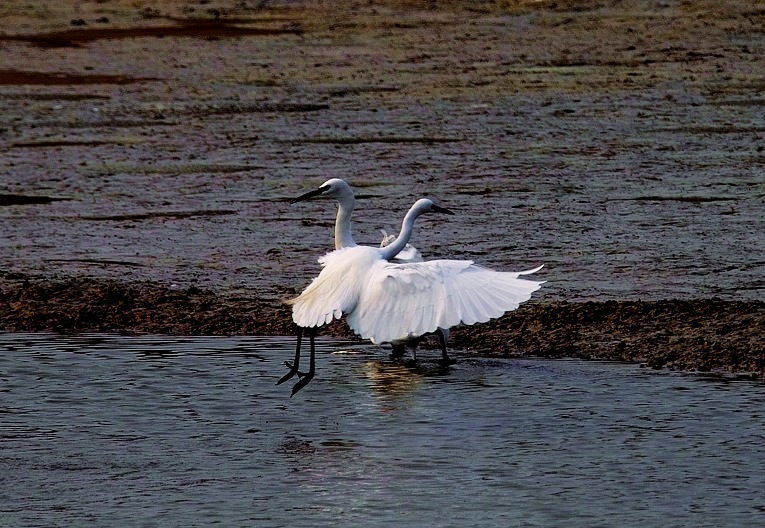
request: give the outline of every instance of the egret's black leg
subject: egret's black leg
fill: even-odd
[[[454,363],[455,361],[450,358],[447,352],[446,342],[446,338],[443,331],[439,327],[435,332],[436,335],[438,335],[440,343],[442,354],[441,365],[449,365]]]
[[[298,326],[297,331],[297,342],[296,351],[295,355],[294,362],[285,361],[285,365],[290,369],[288,373],[283,376],[277,383],[277,385],[281,384],[299,373],[298,371],[300,359],[301,345],[302,342],[303,328]]]
[[[424,338],[424,336],[420,336],[420,337],[413,339],[410,343],[412,354],[413,361],[417,362],[417,350]]]
[[[309,370],[306,374],[301,373],[301,379],[293,387],[291,396],[293,396],[310,382],[314,376],[315,372],[315,336],[317,332],[316,327],[307,329],[310,340],[310,359]]]

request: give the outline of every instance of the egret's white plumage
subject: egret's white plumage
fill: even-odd
[[[462,323],[469,324],[488,321],[516,308],[543,284],[518,278],[541,268],[522,272],[498,272],[475,265],[472,261],[442,260],[398,264],[390,262],[391,258],[405,247],[410,237],[415,219],[436,207],[430,200],[422,199],[415,203],[405,217],[401,232],[394,242],[383,248],[357,246],[334,251],[320,259],[323,269],[310,285],[296,298],[290,301],[293,307],[293,320],[298,326],[306,328],[318,327],[346,314],[349,326],[359,335],[376,343],[405,341]]]
[[[397,261],[402,262],[421,262],[423,259],[420,251],[410,244],[408,244],[393,258]],[[383,236],[380,247],[386,247],[396,239],[396,236],[392,234],[388,234],[385,229],[380,229]]]
[[[358,246],[336,250],[320,258],[319,262],[323,268],[320,273],[299,296],[287,302],[292,305],[293,320],[299,327],[308,328],[321,326],[341,317],[354,309],[360,297],[365,278],[365,273],[380,256],[376,248],[365,246]]]
[[[335,228],[335,250],[320,258],[321,272],[299,296],[288,301],[292,306],[293,320],[298,326],[297,346],[294,363],[285,362],[290,371],[277,382],[282,383],[296,375],[302,377],[292,389],[293,395],[309,383],[315,373],[315,349],[314,338],[317,328],[346,315],[349,326],[359,335],[376,343],[388,342],[394,344],[394,354],[404,343],[417,342],[420,337],[430,333],[437,333],[441,339],[443,361],[450,362],[446,349],[449,328],[461,323],[470,325],[498,317],[525,302],[543,283],[519,278],[537,271],[542,267],[520,272],[497,272],[477,265],[472,261],[444,260],[420,261],[419,252],[408,244],[416,218],[427,212],[453,213],[437,206],[427,199],[418,200],[406,214],[398,237],[390,242],[385,231],[382,247],[357,246],[349,228],[355,199],[349,186],[341,179],[332,179],[316,190],[297,198],[293,202],[324,194],[336,197],[338,201],[338,213]],[[310,368],[306,374],[299,371],[301,340],[305,328],[311,340]],[[418,261],[395,263],[390,261],[402,253]]]
[[[506,312],[517,309],[520,304],[530,299],[532,293],[541,287],[542,282],[519,279],[520,275],[532,273],[542,268],[521,272],[498,272],[476,265],[472,261],[438,260],[407,264],[397,264],[378,260],[367,270],[365,283],[355,309],[349,312],[347,318],[348,324],[356,333],[377,343],[406,341],[435,331],[439,328],[447,329],[460,324],[471,325],[499,317]]]
[[[349,186],[341,179],[331,179],[318,189],[305,194],[292,201],[292,203],[323,194],[334,196],[338,199],[338,213],[335,228],[335,251],[318,260],[324,268],[320,274],[297,298],[289,302],[293,305],[293,319],[298,326],[295,358],[293,362],[284,362],[290,370],[276,384],[281,384],[296,375],[302,378],[293,386],[292,396],[307,385],[315,374],[315,337],[317,328],[349,312],[361,295],[360,287],[364,284],[364,272],[377,259],[392,260],[406,247],[414,219],[426,211],[453,213],[437,206],[428,200],[423,200],[411,208],[403,223],[409,230],[405,238],[400,236],[385,248],[374,248],[355,245],[350,228],[350,219],[355,199]],[[301,345],[303,334],[306,329],[310,340],[310,364],[308,372],[303,373],[299,369]],[[441,332],[442,342],[445,357],[445,341],[447,333]]]

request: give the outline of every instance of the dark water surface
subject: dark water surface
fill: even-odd
[[[288,338],[185,338],[0,334],[0,526],[541,526],[762,526],[765,521],[765,384],[649,371],[634,366],[572,361],[502,360],[464,357],[445,372],[425,352],[418,367],[391,362],[379,348],[322,340],[318,352],[318,374],[313,383],[291,400],[288,387],[275,385],[293,348]]]

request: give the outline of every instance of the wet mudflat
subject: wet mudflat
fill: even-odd
[[[450,346],[485,356],[509,356],[572,357],[637,362],[649,367],[682,370],[719,371],[758,376],[765,372],[765,302],[725,301],[719,299],[693,300],[579,302],[533,302],[497,320],[469,327],[458,327],[452,334]],[[260,296],[256,292],[238,292],[225,295],[195,287],[181,288],[152,283],[129,283],[100,279],[41,279],[24,275],[0,273],[0,326],[8,331],[116,332],[181,335],[249,335],[282,336],[294,334],[289,306]],[[321,330],[323,335],[352,338],[352,333],[344,322],[336,321]]]
[[[745,1],[676,3],[500,2],[488,4],[388,2],[365,5],[335,2],[331,11],[296,1],[253,6],[246,3],[150,2],[10,2],[2,3],[0,94],[0,254],[4,330],[163,330],[172,333],[288,333],[280,301],[302,288],[318,270],[314,259],[330,247],[333,205],[319,202],[290,206],[286,200],[336,175],[354,184],[360,197],[354,225],[358,241],[377,244],[381,227],[393,232],[408,206],[423,194],[460,213],[456,218],[422,221],[413,240],[426,257],[470,259],[500,269],[525,269],[544,263],[547,283],[519,325],[510,318],[480,335],[454,332],[457,346],[496,353],[609,357],[686,368],[765,372],[762,334],[764,162],[765,9]],[[133,298],[166,301],[129,304]]]
[[[652,371],[632,365],[570,361],[483,359],[460,354],[457,364],[445,371],[426,355],[416,364],[390,362],[376,347],[323,339],[318,348],[319,377],[296,397],[288,398],[289,388],[273,384],[284,371],[282,360],[291,356],[293,341],[282,338],[187,338],[5,334],[0,337],[0,447],[1,493],[0,524],[19,527],[47,525],[142,526],[360,526],[596,526],[761,526],[765,512],[763,383]]]

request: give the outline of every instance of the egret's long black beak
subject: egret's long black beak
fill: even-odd
[[[434,212],[451,215],[454,215],[455,213],[448,209],[433,204],[431,208],[432,211]]]
[[[298,202],[307,200],[314,197],[322,194],[330,188],[327,186],[322,186],[317,189],[310,191],[291,200],[290,199],[290,203],[293,204]]]

